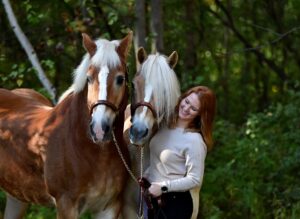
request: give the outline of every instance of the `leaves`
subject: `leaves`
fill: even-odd
[[[300,93],[288,92],[285,101],[271,106],[262,113],[252,114],[248,119],[243,128],[237,129],[229,123],[224,121],[217,121],[215,132],[216,144],[214,149],[211,154],[208,154],[206,168],[205,178],[202,191],[203,215],[206,218],[214,218],[221,214],[223,218],[295,218],[299,217],[300,189],[299,185],[300,177],[300,173],[298,169],[300,165],[300,131],[299,127],[300,121]],[[217,211],[208,210],[213,206]],[[205,204],[208,199],[210,204]]]

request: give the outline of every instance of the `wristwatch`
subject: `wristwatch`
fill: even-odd
[[[168,191],[168,187],[166,186],[162,186],[161,189],[162,193],[167,193]]]

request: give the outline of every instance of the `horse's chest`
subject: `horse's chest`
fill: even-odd
[[[90,209],[99,209],[103,208],[118,199],[120,194],[124,189],[125,184],[127,180],[127,173],[119,157],[109,156],[104,156],[101,161],[95,162],[93,170],[91,173],[92,177],[87,180],[86,184],[87,188],[84,196],[84,202],[85,202],[84,206]],[[105,159],[106,157],[110,157],[110,159]]]
[[[89,186],[87,191],[82,199],[83,200],[82,205],[82,210],[86,209],[95,210],[99,211],[101,209],[105,209],[111,203],[115,202],[115,200],[119,198],[118,196],[122,190],[123,186],[116,179],[116,181],[112,178],[108,178],[104,181],[99,181],[99,182]]]

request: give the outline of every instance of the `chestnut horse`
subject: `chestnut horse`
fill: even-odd
[[[81,213],[88,209],[93,213],[96,218],[118,218],[123,207],[123,192],[128,176],[111,137],[113,134],[126,160],[129,161],[129,154],[123,139],[124,112],[128,101],[127,73],[126,62],[132,39],[131,31],[126,37],[118,41],[108,41],[104,39],[100,39],[94,42],[88,35],[83,34],[83,45],[88,52],[75,72],[73,91],[54,107],[50,107],[48,102],[38,94],[33,91],[25,90],[10,91],[0,88],[0,187],[7,193],[10,206],[6,208],[5,218],[20,218],[28,202],[49,206],[56,206],[58,219],[71,219],[78,218]],[[19,208],[12,211],[13,206]]]
[[[145,50],[141,47],[138,51],[137,55],[137,59],[139,63],[139,68],[132,81],[133,91],[131,105],[131,117],[126,118],[124,130],[125,134],[129,136],[131,143],[137,145],[142,145],[147,144],[155,132],[161,127],[168,124],[173,115],[180,93],[180,89],[177,77],[173,69],[176,65],[178,60],[178,55],[175,50],[169,57],[159,54],[152,54],[148,56]],[[131,180],[125,194],[128,200],[126,203],[126,218],[133,218],[137,211],[138,207],[137,202],[133,202],[132,200],[137,200],[138,190],[133,180]],[[194,205],[193,219],[197,219],[199,196],[199,187],[191,191],[193,199]],[[128,147],[131,155],[133,170],[139,170],[136,154],[136,148],[132,147]],[[145,146],[144,149],[144,165],[146,168],[149,164],[149,147]]]

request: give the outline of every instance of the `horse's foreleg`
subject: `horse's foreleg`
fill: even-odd
[[[193,202],[193,211],[191,219],[197,219],[199,208],[199,199],[200,187],[197,187],[195,188],[190,191],[191,193],[192,198]]]
[[[130,178],[129,177],[127,184],[126,188],[125,186],[124,199],[124,204],[122,212],[122,217],[119,218],[121,219],[125,219],[136,218],[138,213],[139,197],[139,188],[137,184]]]
[[[135,218],[137,215],[137,211],[138,211],[137,207],[133,206],[129,204],[125,204],[121,217],[119,217],[120,219]]]
[[[13,197],[8,194],[6,194],[6,203],[4,215],[4,219],[22,219],[24,216],[29,205],[30,204],[26,203],[20,201]]]
[[[61,198],[57,200],[56,205],[57,203],[57,219],[76,219],[79,217],[79,213],[78,211],[76,202],[72,201],[69,197],[63,196]]]
[[[119,202],[115,203],[111,206],[102,211],[99,212],[94,215],[94,218],[97,219],[117,219],[122,218],[121,215],[121,208],[122,204]]]

